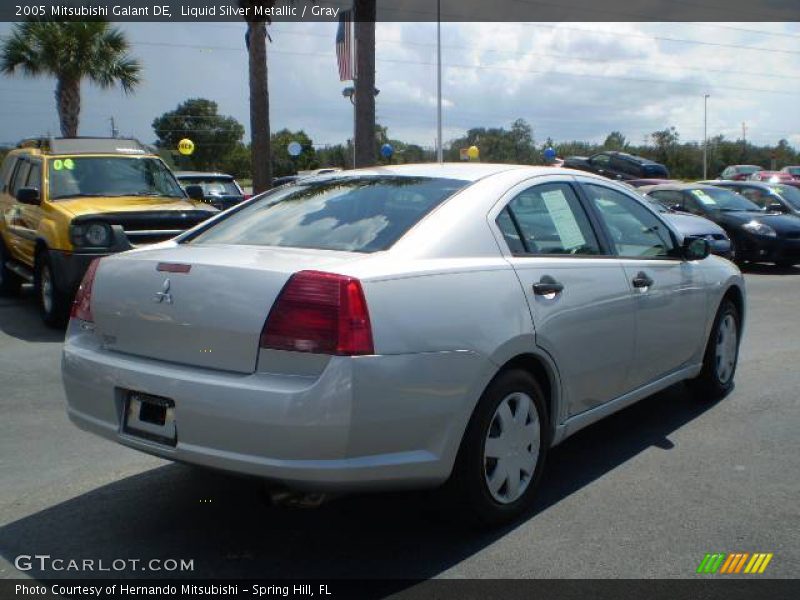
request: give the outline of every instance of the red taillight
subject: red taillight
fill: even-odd
[[[260,337],[260,346],[264,348],[341,355],[366,355],[374,353],[371,328],[368,310],[361,284],[358,279],[336,274],[313,271],[301,271],[292,276],[281,291],[270,312]]]
[[[95,274],[101,258],[95,258],[90,264],[77,291],[71,310],[70,317],[90,322],[93,322],[93,317],[91,309],[91,300],[92,290]]]

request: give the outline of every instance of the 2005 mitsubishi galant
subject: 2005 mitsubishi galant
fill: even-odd
[[[136,449],[170,459],[262,477],[296,490],[319,491],[446,486],[458,507],[488,523],[510,519],[530,504],[549,448],[590,423],[684,379],[706,400],[724,396],[732,389],[745,308],[744,280],[732,262],[709,255],[705,239],[683,239],[659,215],[621,184],[578,171],[503,165],[466,164],[387,167],[317,177],[258,196],[168,242],[102,259],[91,266],[75,301],[62,357],[69,416],[78,426]]]

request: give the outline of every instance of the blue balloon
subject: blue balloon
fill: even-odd
[[[385,143],[387,144],[382,145],[381,149],[381,153],[384,158],[389,158],[393,155],[394,151],[394,150],[391,144]]]
[[[544,158],[549,161],[551,161],[555,159],[557,155],[556,150],[551,147],[549,147],[544,150]]]

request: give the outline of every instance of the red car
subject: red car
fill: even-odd
[[[787,173],[792,176],[795,180],[800,180],[800,166],[785,166],[779,171],[782,173]]]
[[[725,168],[718,179],[740,181],[749,179],[753,174],[763,170],[762,167],[754,165],[732,165]]]
[[[760,181],[772,183],[784,183],[793,181],[794,177],[790,173],[781,171],[771,171],[763,170],[752,174],[749,179],[755,181]]]

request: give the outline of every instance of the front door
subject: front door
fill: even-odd
[[[681,260],[674,237],[665,223],[639,200],[623,192],[601,184],[584,182],[583,188],[597,214],[605,227],[619,257],[636,307],[636,321],[635,368],[629,372],[627,387],[633,389],[654,381],[688,364],[697,356],[705,334],[706,302],[703,273],[696,263]]]
[[[570,417],[609,401],[624,393],[633,357],[635,316],[635,298],[630,292],[625,272],[618,259],[607,255],[572,183],[555,177],[536,179],[542,183],[520,185],[509,193],[495,221],[508,246],[510,262],[516,271],[525,292],[534,323],[536,345],[550,355],[558,366],[563,395],[561,420]]]
[[[36,244],[37,231],[42,217],[42,209],[40,204],[34,205],[17,203],[17,209],[19,213],[19,219],[17,231],[18,243],[18,252],[28,264],[33,264]],[[21,187],[35,188],[39,190],[41,200],[43,195],[42,184],[42,165],[39,159],[31,159],[25,183]]]

